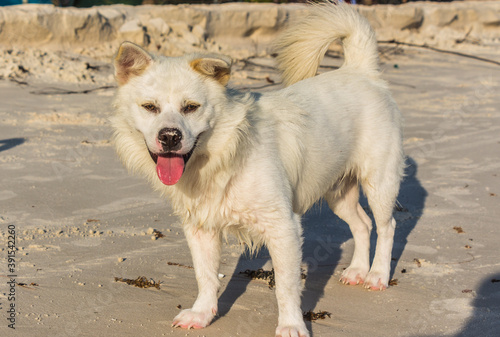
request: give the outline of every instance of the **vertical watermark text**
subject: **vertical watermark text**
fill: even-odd
[[[7,303],[5,304],[5,308],[7,315],[7,326],[12,329],[15,329],[16,321],[17,308],[16,307],[16,280],[17,276],[16,253],[16,226],[13,224],[9,224],[7,228],[8,237],[7,240],[7,291],[6,295]],[[3,305],[0,302],[0,310],[3,309]]]

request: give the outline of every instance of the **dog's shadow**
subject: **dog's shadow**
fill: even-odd
[[[316,305],[323,296],[327,284],[335,272],[347,267],[350,261],[350,257],[340,264],[342,252],[342,244],[351,239],[352,235],[346,223],[333,214],[326,203],[321,202],[316,205],[303,216],[302,221],[304,232],[303,257],[303,263],[307,265],[307,276],[302,297],[302,308],[303,312],[316,309]],[[402,183],[398,197],[398,205],[395,210],[395,215],[397,226],[392,255],[391,278],[407,243],[407,238],[417,224],[418,220],[422,214],[427,194],[417,178],[417,163],[412,159],[407,157],[406,164],[405,177]],[[263,267],[269,258],[269,254],[265,248],[253,258],[246,254],[241,254],[234,273],[227,286],[219,298],[219,317],[223,316],[228,313],[232,306],[245,291],[251,280],[240,274],[247,269],[256,270]],[[371,259],[373,259],[376,242],[376,232],[374,227],[371,238]],[[371,216],[366,198],[361,195],[360,202],[367,212]],[[248,328],[257,328],[258,322],[250,319]],[[309,331],[311,331],[311,323],[306,321]]]
[[[0,140],[0,152],[5,151],[22,144],[26,141],[24,138],[10,138],[12,139],[8,139]]]
[[[444,337],[469,337],[473,336],[490,337],[496,337],[499,335],[500,327],[500,291],[498,282],[500,282],[500,272],[486,275],[478,288],[472,304],[474,308],[472,314],[467,320],[461,330],[451,335],[440,335]],[[416,335],[411,336],[413,337],[432,337],[435,335],[423,334]],[[423,324],[421,328],[425,329],[429,325]]]

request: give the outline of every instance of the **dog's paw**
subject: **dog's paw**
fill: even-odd
[[[276,330],[276,337],[310,337],[310,335],[307,329],[306,328],[304,323],[300,324],[302,325],[292,326],[278,326]]]
[[[216,310],[214,309],[208,312],[200,312],[194,311],[190,309],[185,309],[180,312],[174,319],[172,325],[174,327],[178,327],[186,329],[199,329],[204,328],[209,325],[213,318],[215,314]]]
[[[348,267],[348,268],[344,270],[341,276],[340,281],[344,284],[352,285],[363,284],[365,281],[366,276],[368,271],[366,269],[362,268],[352,267]]]
[[[364,283],[364,287],[371,290],[383,290],[387,289],[389,280],[389,273],[380,272],[374,271],[370,271],[367,276]]]

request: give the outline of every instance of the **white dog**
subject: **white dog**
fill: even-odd
[[[354,237],[355,251],[351,264],[342,274],[341,281],[348,284],[364,283],[364,287],[382,290],[388,286],[395,223],[392,214],[404,167],[400,113],[378,71],[378,56],[375,35],[368,22],[349,5],[326,3],[310,7],[309,15],[282,35],[277,44],[278,62],[286,88],[264,93],[241,93],[225,88],[230,76],[231,60],[226,56],[195,54],[179,57],[152,56],[138,46],[127,42],[122,44],[115,59],[116,77],[119,87],[115,102],[116,113],[112,118],[116,148],[125,166],[147,177],[155,189],[168,197],[175,211],[183,220],[184,231],[191,251],[200,293],[192,308],[184,310],[174,318],[173,326],[187,328],[202,328],[209,325],[217,311],[218,273],[222,236],[230,231],[254,250],[265,243],[271,256],[275,274],[279,319],[276,336],[309,336],[301,312],[301,217],[319,198],[324,198],[335,214],[348,223]],[[330,44],[337,39],[344,41],[345,63],[339,70],[315,76],[320,62]],[[360,184],[367,197],[376,222],[378,236],[375,257],[370,270],[369,253],[371,221],[358,202]]]

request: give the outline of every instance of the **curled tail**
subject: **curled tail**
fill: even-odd
[[[362,16],[350,5],[343,3],[325,2],[311,5],[309,13],[306,18],[286,29],[276,42],[277,62],[285,85],[290,85],[299,81],[316,75],[320,62],[331,43],[338,39],[343,42],[344,56],[344,62],[343,67],[350,67],[362,69],[368,72],[378,72],[378,52],[375,34],[368,21]]]

